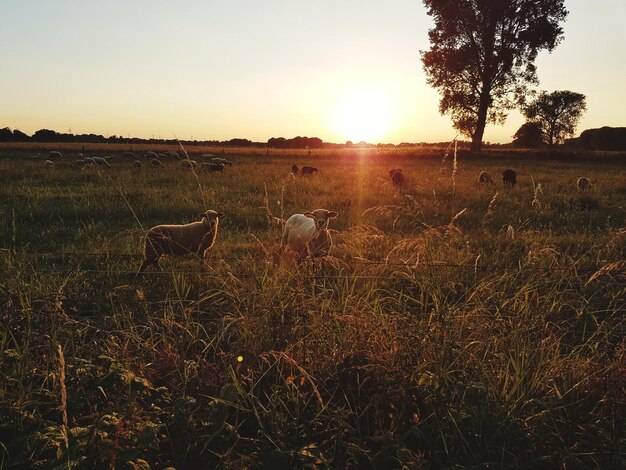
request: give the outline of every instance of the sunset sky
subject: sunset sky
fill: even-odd
[[[271,137],[316,136],[331,142],[365,139],[390,143],[451,140],[455,134],[448,117],[438,115],[438,94],[427,85],[418,52],[429,48],[427,32],[432,23],[420,0],[321,0],[314,2],[266,0],[201,1],[113,0],[94,2],[79,0],[1,0],[0,11],[0,127],[17,128],[29,134],[43,127],[65,132],[146,137],[223,140],[238,137],[264,142]],[[578,129],[626,125],[626,2],[617,0],[565,0],[570,14],[565,25],[565,39],[552,54],[542,53],[537,60],[540,88],[550,91],[567,89],[586,94],[588,110]],[[505,126],[488,126],[483,140],[507,143],[524,120],[513,110]]]

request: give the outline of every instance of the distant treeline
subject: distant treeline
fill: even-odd
[[[235,138],[223,141],[215,140],[186,140],[127,137],[113,135],[108,137],[97,134],[84,134],[62,133],[47,129],[40,129],[30,136],[20,130],[0,127],[0,142],[78,143],[105,143],[128,144],[157,144],[176,145],[180,142],[185,145],[196,146],[231,147],[264,147],[278,149],[310,149],[333,148],[400,148],[420,146],[425,147],[446,147],[450,142],[420,143],[414,143],[404,142],[397,145],[381,143],[373,144],[362,141],[355,143],[348,141],[344,143],[335,143],[325,142],[317,137],[298,136],[293,138],[273,137],[266,142],[256,142],[242,138]],[[469,142],[459,141],[459,146],[464,149],[469,147]]]
[[[622,151],[626,150],[626,127],[604,127],[596,129],[589,129],[582,132],[579,138],[569,139],[565,142],[569,146],[575,146],[592,150],[618,151]]]

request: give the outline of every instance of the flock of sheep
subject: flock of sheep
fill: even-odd
[[[141,274],[150,265],[159,268],[159,259],[164,255],[176,256],[194,254],[203,264],[206,251],[214,245],[220,220],[224,217],[224,213],[208,210],[198,215],[199,221],[181,225],[159,225],[152,228],[146,233],[144,249],[144,259],[136,275]],[[282,253],[287,247],[297,254],[299,262],[308,257],[314,258],[329,255],[332,245],[332,240],[328,229],[330,220],[338,216],[337,212],[324,209],[317,209],[312,211],[292,215],[285,223],[278,254]],[[229,160],[216,157],[212,154],[203,154],[202,157],[211,161],[199,163],[187,158],[181,159],[177,152],[158,154],[154,152],[146,152],[143,157],[149,160],[152,166],[163,166],[162,159],[177,159],[182,169],[192,171],[198,168],[205,169],[210,172],[222,171],[226,165],[233,165]],[[109,162],[112,157],[87,157],[75,161],[84,171],[111,166]],[[505,169],[502,174],[503,186],[513,188],[517,182],[517,173],[511,169]],[[389,175],[392,185],[400,188],[404,183],[404,174],[402,169],[391,169]],[[307,166],[299,167],[294,164],[291,169],[290,175],[312,175],[318,173],[318,168]],[[478,185],[494,184],[494,180],[488,172],[482,171],[478,177]],[[579,191],[584,191],[592,187],[588,177],[579,177],[576,184]],[[64,158],[59,151],[51,151],[45,163],[46,167],[54,167],[53,159]],[[141,168],[143,163],[137,159],[132,162],[134,167]],[[136,158],[131,152],[125,152],[124,157]]]
[[[191,171],[198,168],[209,172],[222,171],[227,165],[232,167],[232,162],[224,158],[215,157],[213,154],[203,154],[202,158],[210,160],[199,163],[195,160],[183,158],[175,151],[160,153],[149,151],[143,155],[144,159],[148,160],[151,167],[156,168],[160,168],[164,167],[163,160],[174,160],[179,161],[180,167],[184,170]],[[111,168],[110,160],[115,156],[95,157],[84,157],[82,153],[78,153],[80,158],[74,161],[74,164],[86,172],[94,171],[98,172],[102,169],[106,169]],[[54,169],[55,165],[54,160],[63,159],[63,154],[59,151],[50,151],[44,165],[49,169]],[[123,157],[133,159],[133,167],[140,170],[143,166],[143,162],[132,152],[124,152]],[[40,158],[39,154],[36,158]]]

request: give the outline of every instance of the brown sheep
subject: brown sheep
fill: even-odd
[[[188,254],[195,254],[202,264],[204,263],[205,251],[212,247],[215,241],[220,220],[225,215],[212,210],[208,210],[198,215],[202,220],[182,225],[159,225],[152,228],[148,231],[145,241],[145,259],[139,269],[137,276],[144,271],[148,265],[152,264],[159,270],[158,261],[162,255],[182,256]]]
[[[505,187],[514,187],[517,181],[516,180],[516,176],[517,176],[515,171],[511,169],[506,169],[502,174],[503,183]]]

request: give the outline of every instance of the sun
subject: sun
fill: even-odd
[[[363,87],[350,90],[338,103],[337,110],[335,115],[337,132],[342,138],[355,142],[365,141],[370,143],[374,143],[384,136],[391,128],[391,105],[389,100],[381,90],[370,87]]]

